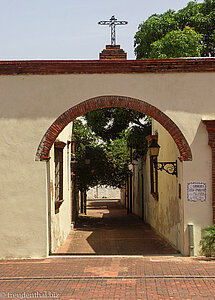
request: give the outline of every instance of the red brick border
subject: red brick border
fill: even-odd
[[[106,49],[105,49],[100,53],[99,58],[102,60],[106,59],[111,60],[115,60],[119,59],[122,60],[126,60],[127,58],[127,54],[124,50],[120,48],[120,45],[106,45]]]
[[[215,120],[206,120],[202,122],[206,125],[206,126],[208,133],[209,140],[208,143],[210,146],[212,150],[212,200],[213,218],[213,222],[215,225]]]
[[[111,107],[120,107],[133,109],[141,112],[146,114],[150,116],[161,124],[170,134],[177,145],[181,156],[181,160],[189,161],[193,159],[192,158],[191,150],[185,138],[180,130],[176,124],[166,115],[157,108],[143,101],[132,98],[121,96],[102,96],[98,97],[92,98],[77,105],[69,109],[56,119],[54,123],[50,127],[45,134],[41,141],[36,154],[36,160],[47,161],[49,158],[49,153],[50,149],[55,141],[57,137],[64,128],[72,121],[76,118],[86,113],[100,108]]]
[[[215,58],[185,58],[181,59],[140,60],[90,60],[76,60],[72,61],[66,60],[57,60],[49,61],[45,60],[41,61],[0,61],[0,75],[43,75],[66,74],[91,74],[114,73],[161,73],[184,72],[215,72]]]

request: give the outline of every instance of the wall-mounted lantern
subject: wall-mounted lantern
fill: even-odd
[[[171,175],[175,175],[177,178],[177,160],[174,162],[158,162],[157,159],[159,153],[160,147],[158,143],[157,144],[157,139],[155,139],[153,138],[150,142],[148,147],[150,151],[150,156],[152,157],[153,161],[153,162],[155,169],[162,171],[164,170],[167,173]]]
[[[148,146],[148,147],[150,151],[150,156],[155,157],[157,157],[159,153],[160,148],[159,144],[158,144],[156,139],[152,139]]]

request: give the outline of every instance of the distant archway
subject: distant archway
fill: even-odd
[[[88,112],[98,109],[112,107],[119,107],[131,109],[136,110],[147,115],[151,117],[161,124],[169,133],[172,137],[176,144],[179,150],[181,156],[181,160],[188,161],[192,161],[192,155],[191,150],[188,143],[185,138],[178,126],[164,113],[154,106],[144,101],[133,98],[122,96],[98,96],[85,101],[69,109],[57,118],[52,125],[48,129],[43,137],[37,150],[36,156],[36,160],[45,161],[49,160],[49,152],[54,142],[62,130],[72,121],[76,118]]]

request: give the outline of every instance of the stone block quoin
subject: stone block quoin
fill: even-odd
[[[150,116],[160,123],[170,134],[175,142],[179,150],[181,156],[180,160],[188,161],[192,160],[192,155],[190,147],[182,133],[176,124],[166,115],[157,108],[150,104],[144,101],[128,97],[118,96],[100,96],[85,101],[71,108],[58,117],[55,121],[49,128],[43,137],[37,150],[36,156],[36,160],[45,161],[49,160],[49,152],[53,144],[60,133],[68,124],[76,118],[86,113],[97,109],[111,107],[118,107],[127,108],[131,109],[136,110]]]

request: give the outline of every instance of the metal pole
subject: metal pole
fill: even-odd
[[[130,199],[129,203],[130,201],[129,206],[129,212],[132,213],[132,203],[133,193],[132,178],[132,174],[130,174],[130,184],[129,182],[130,188],[130,197],[129,201]]]
[[[127,214],[129,214],[129,175],[127,176],[126,189],[126,202]]]
[[[141,180],[142,190],[141,188],[142,192],[142,219],[144,222],[144,181],[143,172],[141,175]]]
[[[116,45],[116,41],[115,30],[115,25],[113,22],[111,25],[111,45]]]
[[[81,213],[84,213],[84,198],[83,191],[81,191]]]
[[[86,189],[84,192],[84,214],[86,215],[87,214],[86,211],[86,200],[87,196],[86,193]]]
[[[194,256],[194,225],[192,224],[188,224],[188,228],[189,242],[189,254],[190,256]]]
[[[71,162],[71,221],[72,227],[74,227],[77,216],[77,211],[76,194],[76,185],[75,167],[76,163],[75,154],[75,136],[73,133],[71,141],[71,155],[72,153]]]

